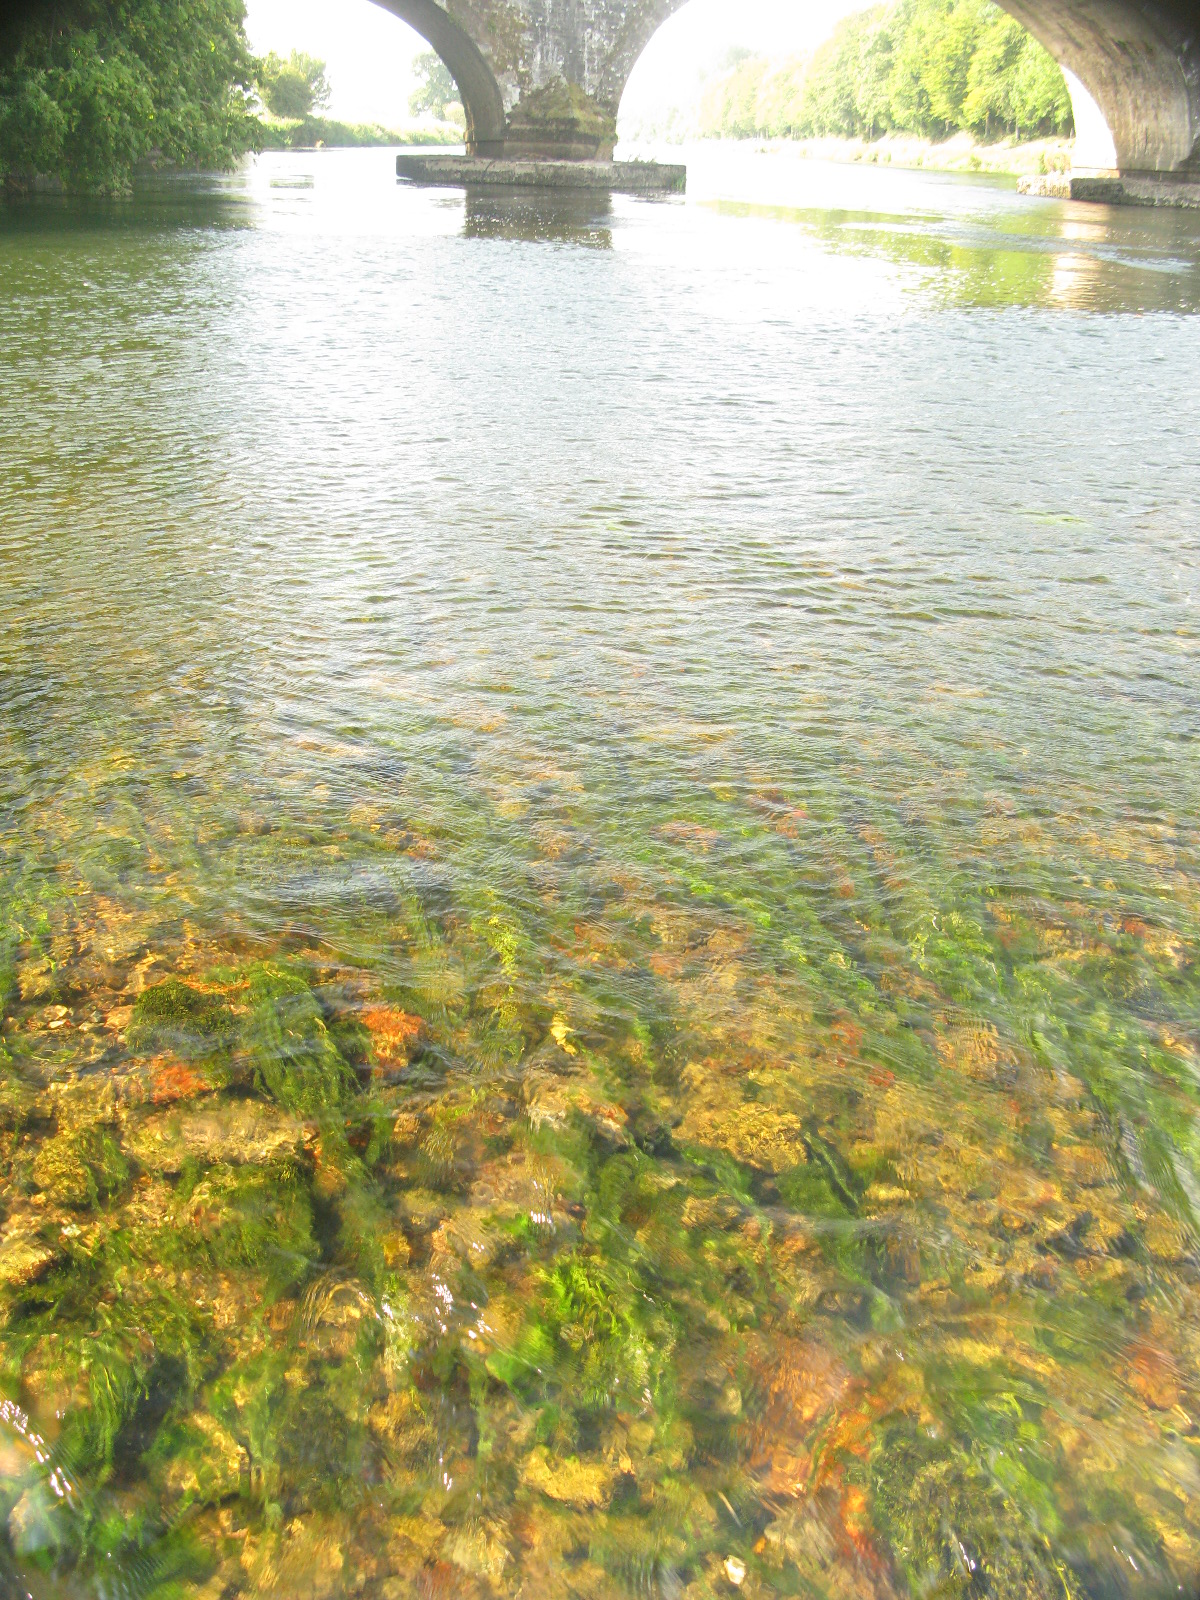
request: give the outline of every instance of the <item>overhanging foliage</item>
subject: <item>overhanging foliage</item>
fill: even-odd
[[[244,35],[244,0],[70,0],[53,4],[44,1],[0,22],[0,172],[12,182],[36,173],[52,176],[72,190],[112,192],[127,188],[136,162],[154,153],[179,166],[225,168],[258,143],[258,123],[248,107],[256,68]]]

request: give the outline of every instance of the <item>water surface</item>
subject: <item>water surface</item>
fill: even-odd
[[[267,157],[235,178],[162,186],[122,204],[42,203],[0,211],[0,1503],[10,1592],[39,1596],[501,1596],[1120,1597],[1195,1593],[1200,1577],[1200,757],[1200,538],[1200,218],[1025,200],[998,183],[699,154],[686,201],[469,194],[397,186],[387,151]]]

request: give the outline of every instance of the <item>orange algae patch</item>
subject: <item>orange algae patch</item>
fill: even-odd
[[[776,1338],[753,1349],[749,1366],[757,1379],[762,1401],[746,1430],[749,1467],[758,1474],[769,1494],[795,1498],[809,1489],[813,1470],[813,1451],[821,1425],[841,1406],[852,1386],[850,1375],[834,1353],[815,1342]]]
[[[171,1061],[152,1065],[148,1098],[156,1105],[170,1104],[206,1093],[214,1086],[207,1074],[196,1070],[183,1063]]]
[[[694,847],[706,853],[721,840],[722,836],[719,831],[698,824],[681,821],[671,821],[658,829],[660,836],[672,842]]]
[[[1168,1411],[1182,1400],[1184,1393],[1177,1366],[1169,1353],[1147,1338],[1134,1345],[1129,1353],[1126,1375],[1128,1384],[1152,1410]]]
[[[371,1035],[373,1047],[380,1064],[386,1067],[401,1067],[406,1066],[422,1030],[422,1019],[399,1008],[377,1005],[366,1008],[361,1014],[361,1020]]]

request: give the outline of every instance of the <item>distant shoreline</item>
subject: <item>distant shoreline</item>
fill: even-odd
[[[464,130],[453,124],[392,129],[371,123],[357,124],[321,117],[287,120],[262,117],[260,121],[264,151],[385,147],[389,146],[452,147],[463,144]]]
[[[797,159],[1022,178],[1069,171],[1074,139],[1060,136],[1022,142],[1010,139],[984,144],[965,131],[941,142],[906,134],[893,134],[874,141],[839,137],[803,139],[705,139],[693,143],[711,146],[732,145],[788,154]],[[623,141],[629,149],[669,148],[649,139]]]

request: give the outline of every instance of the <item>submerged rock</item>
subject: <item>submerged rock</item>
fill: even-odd
[[[197,1411],[187,1418],[173,1442],[177,1451],[167,1468],[165,1483],[170,1490],[186,1499],[215,1504],[249,1484],[249,1457],[246,1450],[210,1412]]]
[[[94,1125],[79,1130],[61,1133],[43,1144],[34,1161],[32,1171],[35,1182],[49,1197],[67,1206],[84,1208],[116,1192],[128,1179],[128,1165],[112,1135],[102,1127]]]
[[[143,990],[135,1003],[126,1032],[127,1044],[133,1049],[158,1048],[172,1049],[182,1054],[201,1055],[219,1049],[230,1040],[233,1029],[233,1014],[224,996],[199,990],[175,978],[169,978]]]
[[[153,1114],[127,1135],[127,1149],[150,1172],[178,1173],[189,1158],[203,1163],[264,1164],[303,1148],[304,1125],[275,1107],[251,1100],[213,1099],[193,1110]]]
[[[603,1463],[585,1461],[574,1457],[563,1459],[552,1458],[544,1449],[538,1448],[528,1456],[521,1469],[521,1481],[555,1501],[581,1508],[602,1507],[611,1500],[615,1484],[615,1474]]]
[[[20,1556],[28,1556],[55,1549],[60,1541],[55,1516],[57,1501],[46,1484],[39,1482],[27,1488],[10,1510],[7,1521],[9,1537],[14,1551]]]
[[[0,1284],[12,1288],[21,1288],[37,1281],[64,1253],[61,1245],[49,1242],[38,1230],[38,1223],[25,1215],[10,1220],[0,1240]]]

